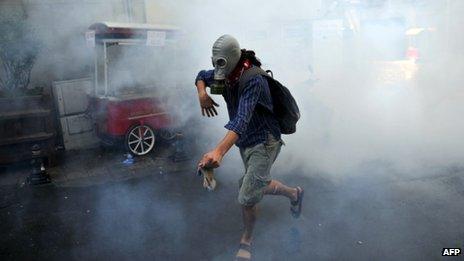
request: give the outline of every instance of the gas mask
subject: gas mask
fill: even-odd
[[[230,75],[237,65],[240,59],[241,54],[241,50],[238,41],[233,37],[229,35],[223,35],[217,39],[213,45],[212,50],[212,61],[214,68],[214,83],[210,86],[211,90],[211,94],[224,94],[225,84],[226,78]]]

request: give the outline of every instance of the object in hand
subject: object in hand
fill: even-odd
[[[198,170],[198,174],[199,176],[203,176],[203,187],[207,189],[208,191],[212,191],[215,190],[216,186],[216,181],[214,178],[214,169],[212,168],[199,168]]]

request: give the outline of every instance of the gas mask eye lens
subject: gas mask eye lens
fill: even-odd
[[[220,68],[221,68],[225,67],[227,63],[225,59],[224,58],[220,58],[216,60],[216,65]]]

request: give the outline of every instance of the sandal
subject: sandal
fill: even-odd
[[[290,209],[291,213],[294,218],[298,218],[301,214],[302,210],[302,203],[304,194],[304,190],[300,187],[297,187],[297,200],[293,201],[291,201],[291,205]]]
[[[247,261],[251,260],[251,245],[246,244],[244,243],[240,243],[239,248],[239,249],[235,258],[235,261]],[[242,250],[244,252],[248,252],[250,254],[250,258],[242,256],[239,256],[240,250]]]

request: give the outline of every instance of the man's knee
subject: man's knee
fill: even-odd
[[[246,196],[241,193],[240,192],[237,199],[239,203],[242,207],[244,207],[251,206],[255,204],[255,203],[250,200],[251,199],[246,198]]]
[[[238,198],[238,202],[243,206],[247,206],[245,207],[252,206],[253,206],[257,204],[261,201],[264,196],[264,188],[263,188],[255,190],[246,192],[247,191],[240,190],[239,193]]]
[[[256,204],[252,204],[254,205],[242,205],[242,209],[245,211],[249,212],[250,211],[254,211],[256,208]]]
[[[246,177],[241,185],[239,192],[238,198],[238,202],[243,206],[251,206],[256,204],[260,202],[264,196],[266,187],[269,185],[270,181],[263,181],[256,179],[253,177]]]

